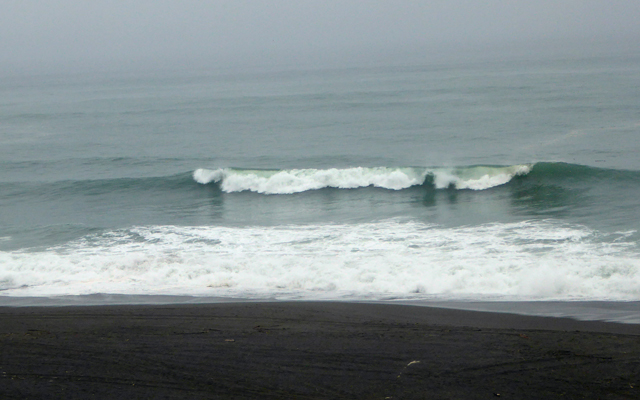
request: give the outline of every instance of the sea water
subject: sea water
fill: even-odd
[[[52,304],[63,296],[190,296],[221,299],[320,300],[431,302],[640,301],[640,139],[640,56],[628,56],[456,63],[418,66],[274,71],[182,71],[6,77],[0,83],[0,301],[8,304],[18,298],[47,298]]]

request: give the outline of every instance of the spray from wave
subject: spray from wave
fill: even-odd
[[[352,189],[370,186],[393,190],[400,190],[430,182],[438,189],[452,187],[459,189],[484,190],[507,183],[516,176],[529,174],[533,165],[524,164],[503,167],[485,166],[477,166],[460,168],[378,167],[370,168],[360,167],[341,169],[334,168],[328,169],[255,170],[224,168],[212,170],[206,169],[196,169],[193,174],[193,179],[200,184],[219,183],[222,190],[226,192],[234,192],[249,191],[266,194],[289,194],[325,188]]]

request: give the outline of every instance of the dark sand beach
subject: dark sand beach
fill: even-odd
[[[134,398],[333,399],[485,399],[492,398],[545,399],[554,398],[625,399],[640,398],[640,325],[593,322],[424,307],[377,304],[294,302],[276,303],[229,303],[190,305],[67,307],[0,307],[1,362],[0,367],[0,398]]]

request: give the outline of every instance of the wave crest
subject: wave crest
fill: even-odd
[[[501,167],[479,166],[456,168],[382,167],[358,167],[352,168],[269,170],[250,170],[226,168],[212,170],[208,169],[198,169],[193,172],[193,179],[200,184],[219,183],[222,190],[226,192],[251,191],[266,194],[290,194],[325,188],[352,189],[371,186],[394,190],[400,190],[423,184],[428,180],[438,189],[452,187],[460,189],[482,190],[505,184],[515,176],[529,174],[533,165],[515,165]]]

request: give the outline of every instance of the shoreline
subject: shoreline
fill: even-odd
[[[0,296],[0,307],[51,307],[74,306],[121,306],[132,305],[136,306],[213,304],[236,303],[286,303],[290,302],[319,303],[385,304],[394,305],[402,305],[497,313],[502,313],[540,317],[569,318],[581,321],[594,321],[630,324],[640,324],[640,301],[634,300],[627,301],[581,300],[528,300],[522,301],[506,300],[444,300],[440,299],[422,300],[335,300],[331,299],[317,300],[291,300],[248,298],[177,295],[135,295],[98,293],[87,295],[45,296],[20,297],[16,296]]]
[[[31,307],[0,307],[0,339],[3,355],[0,371],[0,395],[9,398],[42,397],[86,398],[92,395],[101,398],[352,398],[373,399],[466,398],[470,399],[491,397],[540,398],[567,397],[636,398],[640,396],[640,325],[402,305],[335,302],[232,302],[203,304]]]

